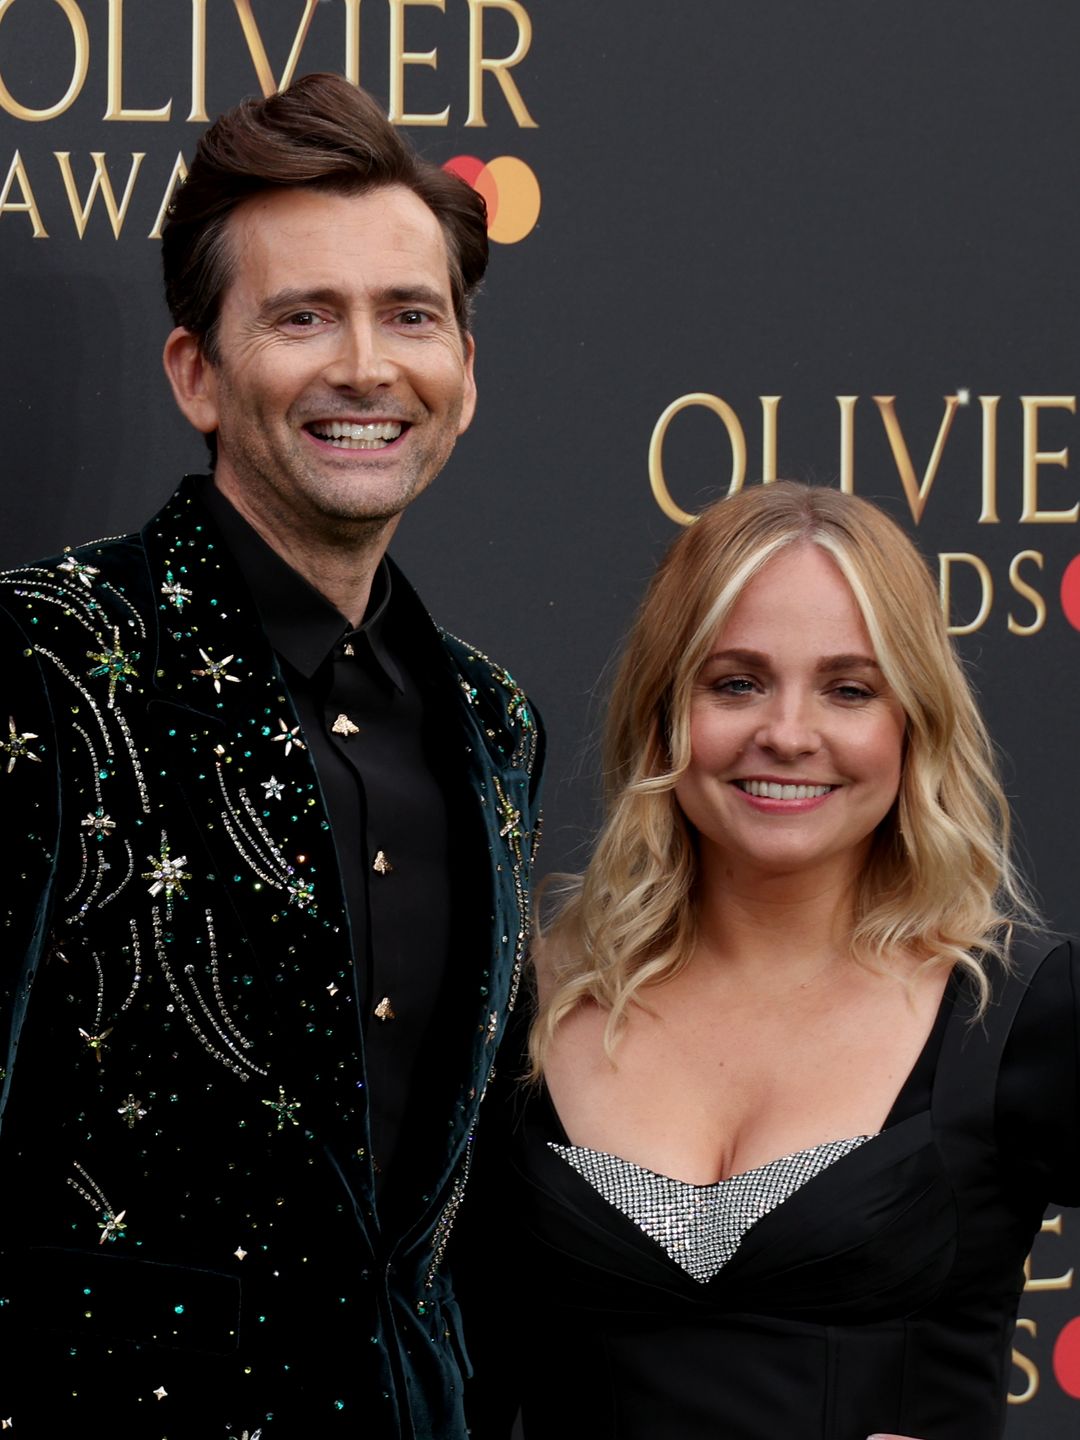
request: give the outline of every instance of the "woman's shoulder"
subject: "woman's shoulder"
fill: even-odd
[[[1080,1131],[1080,942],[1070,938],[1027,937],[1018,947],[1011,983],[1021,987],[1019,1002],[1003,1052],[998,1078],[996,1102],[998,1139],[1014,1166],[1043,1174],[1052,1199],[1074,1204],[1080,1197],[1080,1156],[1076,1142]]]
[[[1041,1025],[1050,1014],[1066,1010],[1074,1014],[1080,995],[1080,941],[1072,937],[1033,932],[1020,935],[1010,948],[1010,963],[1004,984],[1018,987],[1018,1000],[1013,1032]]]

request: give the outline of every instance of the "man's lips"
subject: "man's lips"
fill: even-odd
[[[313,438],[338,450],[381,450],[397,441],[409,427],[407,422],[389,419],[366,421],[330,419],[319,419],[307,423],[304,428]]]
[[[834,785],[800,781],[792,782],[784,782],[762,779],[736,779],[732,783],[740,790],[753,798],[780,801],[802,801],[821,798],[839,787]]]

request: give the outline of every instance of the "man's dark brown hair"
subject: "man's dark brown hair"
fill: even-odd
[[[249,99],[219,117],[201,136],[189,174],[174,196],[163,231],[163,261],[166,299],[174,321],[198,336],[204,354],[212,362],[218,361],[216,330],[223,296],[235,261],[227,242],[226,223],[238,204],[265,190],[301,186],[350,195],[397,183],[412,191],[432,210],[442,226],[447,248],[451,292],[456,320],[463,334],[469,331],[471,300],[486,270],[488,249],[484,199],[458,177],[419,157],[394,129],[372,98],[341,76],[315,72],[270,98]]]

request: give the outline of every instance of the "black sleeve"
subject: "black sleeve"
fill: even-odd
[[[0,813],[7,842],[3,884],[0,888],[0,1125],[13,1076],[20,1033],[36,968],[40,960],[49,927],[56,862],[59,822],[58,754],[50,704],[37,657],[25,634],[6,613],[0,611]]]
[[[514,1133],[524,1092],[525,1053],[531,1009],[530,996],[523,994],[499,1051],[496,1076],[485,1099],[474,1145],[473,1170],[455,1235],[454,1283],[462,1311],[465,1340],[474,1372],[465,1389],[465,1407],[471,1440],[511,1440],[520,1404],[522,1353],[522,1306],[529,1303],[515,1259],[517,1229],[509,1198],[514,1192],[509,1180]]]
[[[1057,1205],[1080,1205],[1080,945],[1067,940],[1056,947],[1041,964],[1018,1011],[1002,1059],[997,1092],[997,1130],[1001,1151],[1012,1175]]]

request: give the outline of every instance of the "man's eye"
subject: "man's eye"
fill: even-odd
[[[410,309],[398,313],[398,322],[407,327],[417,327],[427,324],[431,318],[425,311]]]
[[[285,321],[287,325],[299,328],[310,328],[320,324],[320,317],[314,312],[306,311],[295,312],[286,317]]]

